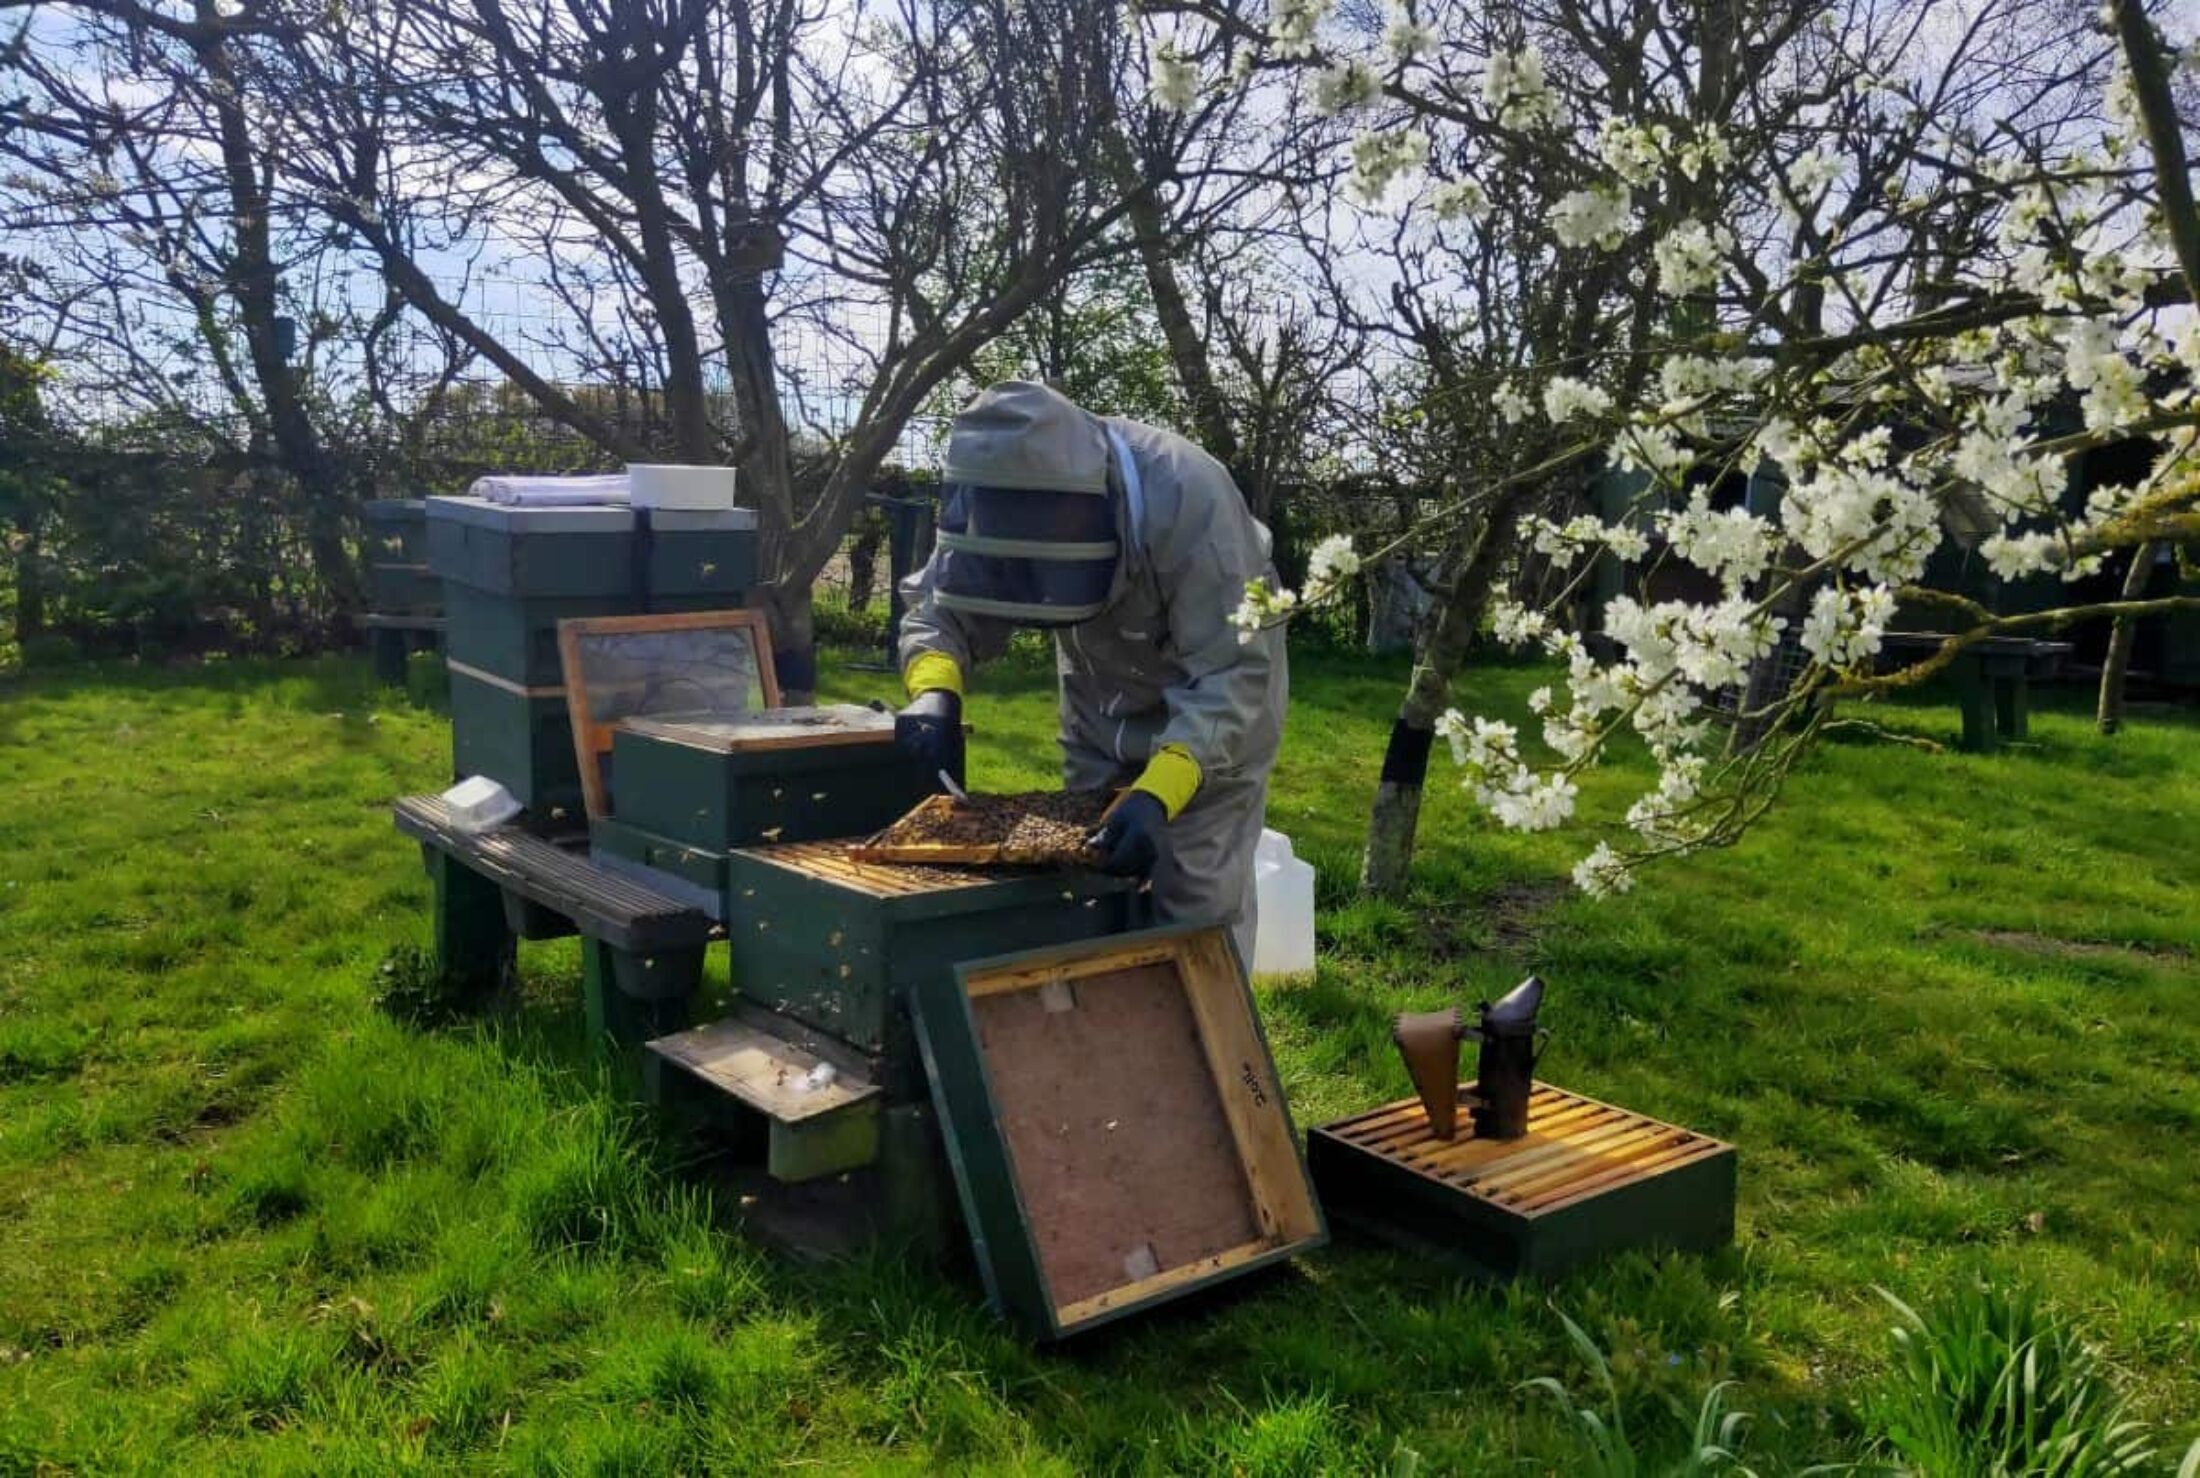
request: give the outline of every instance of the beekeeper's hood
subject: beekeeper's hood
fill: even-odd
[[[1105,607],[1120,553],[1109,475],[1109,442],[1102,422],[1047,386],[1012,380],[984,390],[956,418],[951,429],[943,478],[936,599],[945,608],[1035,626],[1064,626],[1087,620]]]

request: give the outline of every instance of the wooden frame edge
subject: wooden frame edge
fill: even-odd
[[[609,751],[614,724],[597,725],[588,716],[587,687],[578,659],[579,643],[585,636],[744,628],[750,634],[766,709],[780,707],[768,618],[762,611],[743,608],[718,611],[565,618],[558,622],[558,642],[561,670],[587,817],[592,821],[608,816],[601,769],[601,756]]]

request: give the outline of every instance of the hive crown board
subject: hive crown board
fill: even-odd
[[[979,1266],[995,1309],[1034,1339],[1071,1335],[1266,1267],[1325,1242],[1326,1234],[1276,1072],[1227,931],[1215,924],[1138,932],[961,964],[953,974],[916,983],[912,997],[919,1043]]]

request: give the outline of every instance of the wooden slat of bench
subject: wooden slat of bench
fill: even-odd
[[[1984,637],[1967,644],[1959,650],[1958,656],[2005,656],[2032,659],[2052,659],[2072,651],[2072,644],[2040,638],[2004,635]],[[1953,638],[1947,633],[1901,631],[1884,633],[1881,640],[1884,650],[1931,654],[1939,650]]]
[[[701,946],[712,935],[713,923],[702,911],[521,829],[509,826],[484,833],[468,833],[456,827],[441,797],[427,795],[402,798],[394,807],[397,829],[445,853],[489,879],[574,920],[584,932],[625,951]]]

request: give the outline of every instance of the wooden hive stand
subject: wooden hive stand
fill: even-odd
[[[419,842],[435,888],[434,938],[438,967],[455,988],[475,998],[493,990],[512,962],[515,940],[582,936],[584,993],[592,1039],[628,1044],[688,1025],[691,998],[699,985],[705,947],[717,930],[705,913],[513,824],[474,834],[458,827],[440,796],[402,797],[393,808],[396,828]]]
[[[1462,1253],[1497,1276],[1554,1275],[1612,1251],[1657,1246],[1708,1252],[1732,1239],[1736,1184],[1736,1151],[1718,1140],[1540,1082],[1530,1100],[1528,1134],[1510,1141],[1477,1138],[1464,1114],[1457,1137],[1444,1141],[1433,1136],[1419,1098],[1402,1100],[1312,1129],[1308,1137],[1308,1165],[1330,1216],[1378,1236],[1422,1248]]]

